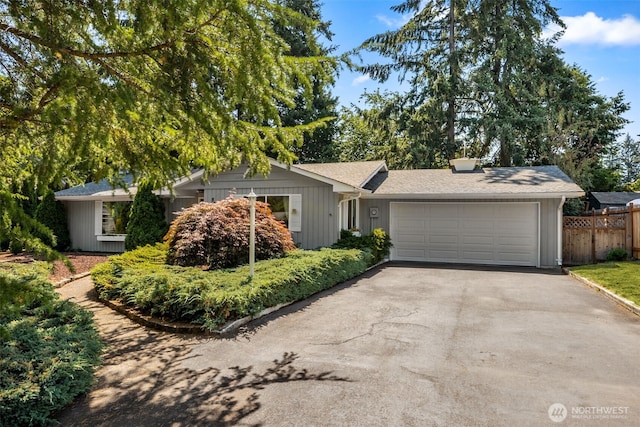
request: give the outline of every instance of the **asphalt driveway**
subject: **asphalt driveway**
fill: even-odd
[[[388,264],[346,284],[256,322],[238,334],[223,339],[181,336],[151,331],[134,324],[93,300],[90,280],[83,279],[62,287],[60,293],[93,309],[108,347],[95,389],[59,415],[63,426],[168,426],[231,425],[298,426],[327,425],[506,426],[543,425],[632,426],[640,419],[640,319],[592,290],[566,276],[534,269],[496,270],[455,266],[448,267],[414,264]]]

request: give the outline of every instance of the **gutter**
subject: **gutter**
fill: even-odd
[[[466,201],[475,200],[473,201],[494,200],[527,200],[567,198],[576,198],[584,196],[585,192],[579,192],[523,193],[470,193],[382,193],[364,194],[364,198],[369,199],[406,200],[432,200],[457,201],[461,200]]]

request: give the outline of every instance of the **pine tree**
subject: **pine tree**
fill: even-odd
[[[622,180],[624,184],[630,184],[639,179],[640,179],[640,141],[635,141],[628,133],[624,138],[617,146],[617,162],[620,166],[623,173]]]
[[[125,250],[132,250],[140,246],[161,242],[168,229],[168,227],[165,217],[165,210],[164,205],[159,197],[152,192],[151,186],[147,184],[139,186],[132,205],[126,230],[125,245]]]
[[[506,2],[498,0],[436,0],[428,2],[409,0],[391,9],[411,17],[402,27],[367,39],[359,49],[378,53],[389,62],[360,66],[361,71],[382,82],[395,75],[407,83],[408,92],[390,98],[383,107],[375,102],[371,110],[381,112],[368,118],[372,130],[384,126],[391,110],[396,120],[396,131],[408,140],[409,167],[445,167],[451,157],[461,154],[465,146],[467,155],[484,158],[486,162],[498,166],[553,163],[564,164],[578,182],[587,184],[593,177],[588,171],[615,141],[626,120],[620,116],[628,107],[621,93],[611,98],[598,95],[589,76],[577,68],[566,65],[554,44],[556,36],[545,40],[541,33],[550,22],[564,26],[549,0],[519,0]],[[456,137],[455,144],[449,135],[453,125]],[[581,164],[588,165],[580,172]]]
[[[316,0],[278,0],[277,3],[290,9],[316,22],[316,30],[310,34],[308,30],[297,26],[290,26],[275,25],[275,31],[289,46],[288,55],[297,58],[304,58],[325,57],[331,54],[335,48],[330,46],[326,48],[321,41],[322,37],[330,42],[334,34],[330,30],[331,22],[323,21],[320,11],[320,3]],[[310,76],[311,84],[310,88],[299,87],[293,106],[280,105],[280,114],[283,125],[288,126],[301,125],[311,123],[320,119],[333,118],[337,116],[336,108],[337,98],[332,96],[330,90],[334,83],[335,63],[325,62],[327,69],[323,74],[318,73]],[[322,127],[318,128],[304,136],[302,143],[292,149],[300,162],[324,162],[337,160],[333,147],[333,141],[336,130],[335,120],[330,120]],[[304,91],[311,89],[311,93],[305,94]]]
[[[48,191],[43,197],[40,203],[35,210],[35,219],[50,229],[53,233],[56,239],[55,245],[51,242],[46,240],[46,236],[41,236],[41,240],[45,241],[49,245],[55,249],[61,251],[68,249],[71,244],[66,213],[64,206],[61,201],[56,201],[53,191]]]
[[[269,0],[107,0],[96,2],[71,2],[59,0],[19,2],[0,0],[0,147],[0,192],[10,200],[23,182],[33,182],[37,194],[48,188],[106,178],[121,186],[117,179],[123,171],[133,173],[138,182],[145,181],[160,187],[189,172],[195,164],[213,174],[247,162],[254,173],[267,173],[270,167],[269,154],[288,164],[296,159],[292,150],[309,134],[329,120],[324,118],[290,126],[283,125],[278,106],[293,107],[301,95],[309,103],[315,82],[331,81],[335,60],[323,55],[293,57],[289,46],[274,29],[293,27],[312,40],[320,22]],[[1,224],[17,223],[25,217],[18,205],[0,204]],[[3,229],[0,236],[10,233],[10,229]]]
[[[412,17],[400,29],[375,36],[364,42],[360,49],[377,53],[389,59],[388,63],[362,66],[361,70],[376,79],[385,80],[397,73],[409,86],[403,105],[408,120],[403,127],[411,138],[414,152],[414,166],[442,166],[461,149],[460,143],[470,144],[469,150],[480,156],[495,150],[499,155],[496,163],[507,166],[514,162],[520,142],[518,132],[529,119],[524,114],[537,86],[529,77],[540,75],[533,72],[542,42],[541,35],[544,25],[551,22],[561,24],[558,16],[547,0],[525,0],[510,2],[494,0],[437,0],[425,3],[418,0],[409,0],[391,9]],[[457,138],[454,142],[451,135],[452,126]]]

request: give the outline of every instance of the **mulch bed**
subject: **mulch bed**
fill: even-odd
[[[71,272],[60,260],[53,263],[53,269],[49,279],[54,283],[77,274],[88,272],[97,264],[105,262],[110,254],[96,253],[86,253],[73,252],[69,253],[63,253],[73,265],[75,272]],[[32,254],[26,253],[15,255],[8,252],[0,252],[0,262],[29,263],[34,261]]]

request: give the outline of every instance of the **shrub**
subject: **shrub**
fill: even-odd
[[[606,256],[606,260],[609,261],[621,261],[626,260],[628,256],[628,252],[625,249],[621,248],[614,248],[609,251]]]
[[[47,269],[36,266],[14,266],[5,264],[0,267],[0,287],[3,291],[0,297],[0,426],[45,425],[52,423],[51,414],[71,402],[78,395],[87,391],[92,383],[94,369],[99,363],[99,357],[102,347],[90,313],[71,302],[60,300],[47,279]]]
[[[335,248],[368,250],[372,256],[372,260],[374,264],[381,261],[389,254],[390,247],[392,246],[390,237],[382,228],[375,228],[370,235],[356,236],[350,231],[341,229],[340,238],[332,247]]]
[[[12,235],[10,240],[9,243],[9,250],[12,254],[17,255],[21,253],[24,249],[24,245],[23,242],[20,237],[18,232],[18,234]],[[19,233],[19,226],[16,226],[16,229]]]
[[[61,251],[67,250],[71,244],[66,213],[64,206],[61,201],[56,201],[53,191],[49,191],[43,196],[42,200],[38,205],[35,211],[35,219],[50,229],[53,233],[55,237],[55,246],[46,235],[40,236],[41,240],[55,249]]]
[[[131,250],[144,245],[160,242],[166,233],[168,228],[165,217],[165,210],[164,205],[159,197],[153,193],[151,185],[141,185],[138,190],[131,207],[128,223],[126,228],[125,247],[126,250]]]
[[[370,236],[371,246],[373,253],[376,262],[380,262],[385,257],[389,255],[390,249],[392,245],[390,236],[381,228],[377,228],[372,231]]]
[[[207,266],[212,269],[233,267],[247,263],[249,254],[249,200],[242,198],[229,198],[215,203],[201,203],[183,210],[170,226],[166,239],[169,245],[168,262],[175,265],[186,266]],[[255,256],[257,261],[283,256],[286,251],[296,249],[291,236],[284,224],[274,218],[267,203],[256,202]]]
[[[101,298],[116,299],[150,314],[176,321],[185,321],[201,325],[213,331],[226,322],[257,313],[265,308],[302,299],[356,276],[365,271],[371,260],[367,252],[356,250],[323,249],[318,251],[293,250],[287,253],[286,257],[256,262],[254,278],[249,279],[249,266],[226,270],[205,271],[195,268],[164,265],[156,261],[162,258],[163,248],[159,245],[135,250],[120,256],[110,257],[108,262],[92,269],[92,277]],[[142,249],[146,252],[138,254]]]

